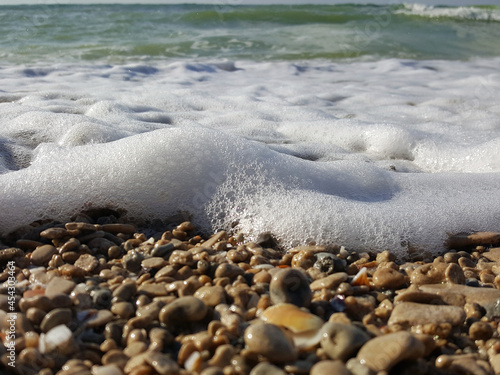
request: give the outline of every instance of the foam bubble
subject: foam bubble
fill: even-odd
[[[390,60],[333,65],[329,62],[287,63],[167,63],[154,66],[61,66],[58,71],[43,69],[45,75],[26,76],[24,67],[7,67],[0,71],[4,99],[0,104],[0,228],[2,233],[41,218],[69,219],[77,211],[105,206],[127,210],[130,217],[161,218],[188,211],[197,225],[207,231],[232,228],[254,238],[262,231],[272,231],[287,246],[313,241],[340,244],[356,249],[393,249],[402,254],[415,247],[440,252],[447,233],[469,230],[497,230],[500,215],[499,178],[498,93],[500,89],[497,59],[465,62]]]

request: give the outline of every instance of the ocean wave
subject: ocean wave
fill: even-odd
[[[473,6],[468,6],[450,7],[426,5],[415,3],[404,3],[402,9],[395,10],[395,14],[401,14],[431,18],[444,18],[461,20],[482,21],[493,21],[497,22],[500,21],[500,7],[494,6],[485,6],[481,7]]]

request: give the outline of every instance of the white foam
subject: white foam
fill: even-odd
[[[469,6],[449,7],[438,7],[436,6],[412,3],[410,4],[404,4],[404,8],[395,12],[398,13],[434,18],[454,18],[470,20],[495,21],[500,21],[500,14],[497,9],[486,9]]]
[[[404,254],[409,247],[420,247],[439,252],[448,233],[466,230],[499,230],[500,202],[499,108],[496,99],[500,90],[498,59],[461,62],[393,60],[336,64],[327,62],[291,63],[257,63],[239,62],[222,65],[203,63],[172,63],[149,68],[142,66],[62,66],[42,76],[25,76],[23,67],[7,67],[0,71],[0,147],[0,229],[4,234],[18,226],[44,217],[67,219],[77,211],[103,206],[127,209],[130,217],[163,218],[183,210],[191,213],[197,226],[209,231],[234,227],[252,237],[269,229],[289,246],[310,242],[342,244],[355,249],[392,249]]]

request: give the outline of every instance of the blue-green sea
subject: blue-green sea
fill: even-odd
[[[335,59],[350,58],[467,59],[473,56],[498,56],[500,52],[500,6],[464,7],[433,7],[415,4],[376,5],[289,5],[247,6],[222,3],[218,5],[56,5],[0,6],[0,62],[25,63],[44,61],[103,61],[121,63],[137,60],[211,58],[258,60]]]

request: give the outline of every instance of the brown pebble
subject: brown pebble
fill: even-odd
[[[159,321],[167,325],[172,324],[186,322],[192,322],[202,320],[206,315],[208,308],[201,300],[192,296],[184,296],[186,297],[181,297],[170,303],[162,308],[159,314]]]
[[[328,374],[343,375],[350,375],[351,373],[345,366],[343,362],[339,360],[334,361],[330,360],[324,360],[319,362],[318,362],[313,366],[311,370],[310,375],[324,375]]]
[[[395,305],[395,306],[388,323],[390,325],[401,325],[405,327],[410,326],[423,325],[429,323],[439,324],[442,323],[448,323],[454,326],[462,325],[466,317],[465,311],[461,308],[456,306],[440,305],[428,305],[410,302],[403,302]]]
[[[43,319],[40,325],[41,331],[45,333],[49,331],[53,328],[57,326],[62,324],[66,325],[71,322],[72,318],[72,313],[71,309],[65,308],[56,308],[47,313]]]
[[[273,363],[291,362],[297,359],[297,352],[293,344],[279,327],[275,325],[266,323],[258,323],[249,326],[244,333],[244,338],[247,348],[252,352],[263,356]]]
[[[83,269],[87,274],[89,274],[95,269],[96,269],[99,264],[98,260],[92,255],[90,254],[83,254],[75,261],[74,265],[79,268]]]
[[[338,272],[333,274],[317,280],[313,281],[310,285],[310,289],[314,291],[324,289],[335,289],[343,282],[347,281],[348,277],[348,274],[344,272]]]
[[[469,329],[469,336],[474,340],[487,340],[491,338],[493,334],[493,330],[492,325],[488,323],[483,321],[473,322]]]
[[[393,366],[402,361],[420,358],[425,354],[425,347],[422,342],[406,331],[399,332],[391,333],[370,339],[366,344],[362,346],[358,353],[357,358],[360,362],[369,368],[374,371],[389,371]]]
[[[194,292],[194,297],[198,298],[204,302],[207,306],[214,307],[220,304],[226,304],[226,294],[224,288],[221,286],[203,286]]]
[[[112,312],[117,315],[121,318],[123,319],[127,319],[134,315],[135,311],[134,306],[129,302],[122,301],[124,302],[119,302],[112,304],[111,308],[111,312]]]
[[[288,374],[285,371],[278,367],[268,362],[261,362],[258,364],[251,370],[250,375],[284,375]]]
[[[323,348],[330,359],[337,360],[347,361],[350,357],[356,353],[358,349],[370,339],[370,336],[365,332],[359,328],[353,325],[347,324],[328,322],[321,329],[322,333],[321,346]]]
[[[404,285],[406,281],[404,275],[398,271],[388,267],[379,267],[374,273],[372,279],[373,283],[377,288],[388,289],[398,289]]]
[[[244,274],[244,270],[237,266],[229,263],[223,263],[218,266],[215,272],[215,277],[217,278],[228,277],[229,279],[233,279],[238,276]]]
[[[33,265],[38,266],[47,266],[53,255],[58,254],[57,250],[54,246],[50,245],[44,245],[37,248],[32,252],[31,257],[31,261]]]
[[[145,259],[142,262],[142,267],[144,268],[159,269],[166,265],[167,263],[164,258],[158,257],[153,257]]]

